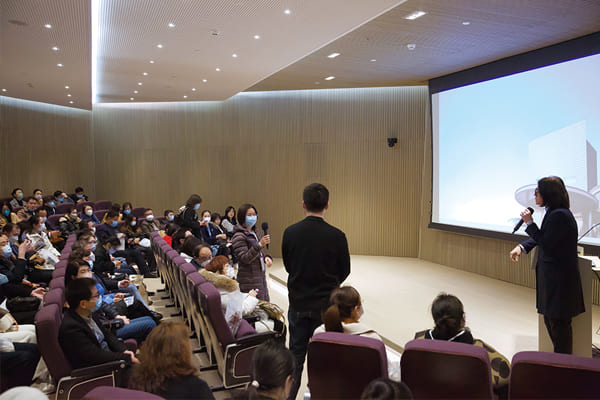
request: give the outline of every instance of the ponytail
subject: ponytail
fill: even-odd
[[[461,301],[455,296],[444,293],[440,293],[433,302],[431,308],[435,325],[434,332],[435,339],[447,340],[459,333],[462,328],[462,323],[464,311]]]
[[[353,310],[358,306],[361,306],[361,299],[357,290],[350,286],[344,286],[333,290],[330,296],[330,307],[323,313],[322,318],[326,331],[341,332],[343,333],[342,321],[351,318]]]
[[[338,305],[334,304],[327,309],[322,316],[322,319],[325,326],[325,330],[328,332],[338,332],[343,333],[343,328],[341,322],[340,311]]]

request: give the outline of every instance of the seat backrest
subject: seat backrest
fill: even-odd
[[[143,219],[144,215],[145,211],[146,213],[146,208],[142,207],[137,207],[133,209],[131,213],[134,216],[138,219]]]
[[[97,400],[112,400],[117,399],[140,400],[164,400],[163,397],[150,393],[135,390],[106,386],[98,386],[86,394],[83,398]]]
[[[327,332],[314,335],[308,346],[308,378],[311,395],[314,399],[328,398],[359,399],[365,387],[374,379],[388,376],[386,351],[384,343],[376,339],[335,332]]]
[[[50,215],[47,219],[46,223],[50,229],[55,230],[57,230],[59,227],[59,219],[65,215],[63,214],[53,214],[55,215]]]
[[[52,289],[56,288],[60,288],[64,290],[65,287],[64,278],[65,280],[64,275],[63,276],[52,279],[49,284],[49,288]]]
[[[518,399],[529,398],[600,398],[600,360],[563,354],[528,351],[516,353],[512,360],[509,388],[510,398]]]
[[[234,341],[234,337],[225,319],[221,304],[221,299],[219,291],[210,283],[206,282],[197,287],[198,293],[201,300],[201,305],[203,313],[207,319],[207,321],[211,326],[222,349],[224,351],[228,344],[232,343]]]
[[[59,343],[58,336],[59,329],[62,321],[62,308],[55,304],[47,304],[39,310],[35,317],[35,322],[38,348],[43,358],[54,381],[58,382],[61,378],[69,375],[72,369],[70,364],[65,356]]]
[[[44,297],[44,305],[53,304],[55,304],[59,306],[62,311],[62,309],[65,303],[65,296],[64,291],[61,287],[57,287],[48,291]]]
[[[76,205],[72,203],[68,203],[66,204],[57,204],[56,207],[56,212],[62,214],[68,213],[68,212],[70,208],[75,206]]]
[[[112,202],[107,200],[99,200],[95,202],[95,209],[98,210],[109,210],[112,205]]]
[[[481,347],[467,344],[436,340],[417,339],[409,341],[406,345],[401,360],[401,369],[402,381],[407,384],[415,398],[493,398],[490,362],[486,350]]]
[[[95,209],[95,203],[90,201],[84,201],[86,202],[81,202],[76,204],[76,205],[78,212],[82,212],[84,208],[85,207],[89,205],[90,206],[94,209]]]
[[[103,219],[105,214],[109,211],[108,210],[100,209],[96,210],[95,210],[93,214],[98,218],[101,223]]]

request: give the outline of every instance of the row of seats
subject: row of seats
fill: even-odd
[[[210,365],[201,369],[217,369],[224,385],[210,388],[214,390],[227,389],[247,384],[250,380],[252,355],[255,348],[264,342],[275,338],[275,332],[267,332],[257,333],[253,327],[246,321],[242,319],[236,334],[232,332],[227,323],[221,305],[221,298],[217,289],[197,272],[195,267],[186,261],[161,238],[158,232],[151,233],[152,246],[156,259],[158,271],[174,303],[181,311],[184,319],[192,330],[196,333],[200,347],[196,352],[206,352]]]

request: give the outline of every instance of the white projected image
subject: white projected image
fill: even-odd
[[[433,222],[511,233],[522,208],[530,206],[535,209],[534,219],[539,225],[545,212],[534,204],[533,194],[538,178],[554,175],[562,177],[568,187],[572,210],[578,222],[581,234],[600,221],[597,150],[600,146],[600,54],[574,60],[434,94],[432,99],[434,170]],[[588,234],[588,243],[600,244],[600,228]]]

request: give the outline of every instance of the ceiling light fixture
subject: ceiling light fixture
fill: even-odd
[[[329,76],[323,79],[325,79],[325,80],[329,81],[335,79],[335,76]]]
[[[141,86],[144,84],[142,82],[138,82],[138,85]]]
[[[190,90],[195,91],[196,91],[196,88],[193,88]]]
[[[217,72],[221,71],[221,70],[218,66],[216,69]]]
[[[291,14],[291,10],[289,9],[285,9],[284,12],[284,14],[289,15]]]
[[[337,57],[341,54],[339,53],[336,52],[329,54],[327,57],[332,59]]]
[[[68,102],[71,104],[74,104],[74,101],[72,100]]]
[[[138,90],[134,90],[133,92],[134,94],[138,94],[140,92]]]
[[[416,11],[404,17],[404,19],[410,20],[414,20],[423,16],[427,14],[426,12],[422,11]]]
[[[411,51],[415,49],[416,48],[416,44],[412,43],[411,44],[407,44],[407,45],[408,50],[412,50]]]
[[[188,99],[186,98],[189,96],[185,95],[183,97],[184,99]]]
[[[72,97],[72,95],[71,94],[67,94],[67,97]]]
[[[260,35],[256,34],[254,35],[254,39],[260,39],[261,38]]]
[[[470,25],[470,22],[468,21],[463,21],[462,24],[463,25],[468,26],[466,25]]]
[[[235,53],[233,54],[232,55],[233,58],[237,58],[239,56]]]
[[[147,72],[143,72],[143,75],[146,76],[149,74]]]
[[[156,48],[157,46],[157,48],[161,48],[162,50],[163,46],[162,44],[157,44]]]
[[[168,27],[170,28],[174,28],[175,26],[175,24],[173,23],[168,23]]]
[[[65,89],[69,89],[71,87],[67,85],[66,84]]]
[[[156,62],[154,60],[150,60],[149,62],[150,64],[154,64]]]
[[[56,46],[53,46],[52,49],[53,51],[57,51],[60,49]]]
[[[130,100],[133,101],[135,99],[132,97],[130,97]]]
[[[57,66],[59,67],[63,67],[63,64],[62,63],[58,63]]]
[[[51,24],[45,24],[44,27],[48,29],[51,29],[52,28]]]
[[[207,82],[207,79],[203,79],[202,82],[205,83]]]
[[[371,59],[370,62],[375,62],[378,60],[374,59]]]
[[[6,88],[2,88],[2,92],[7,92],[7,89]]]

